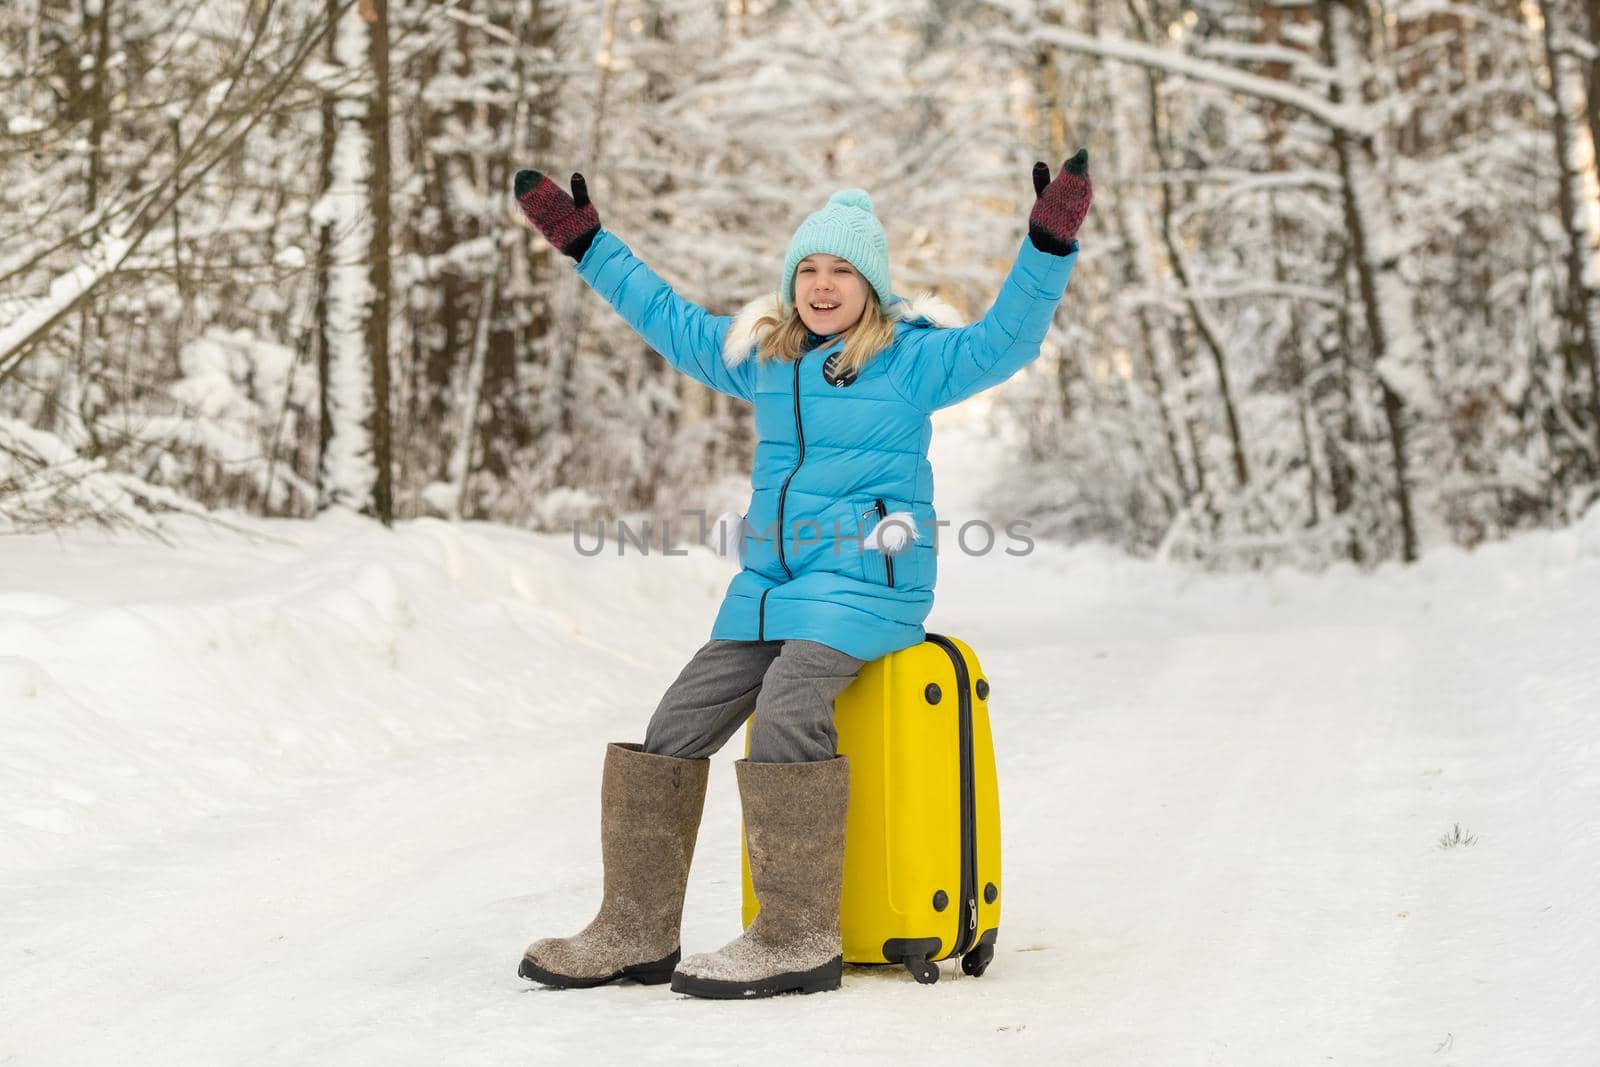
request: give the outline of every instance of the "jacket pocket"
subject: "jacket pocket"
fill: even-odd
[[[892,588],[896,587],[895,570],[896,552],[892,552],[883,547],[871,547],[872,532],[891,514],[883,498],[863,498],[857,501],[856,508],[862,540],[860,555],[864,580]],[[909,536],[909,531],[902,529],[895,531],[903,536]]]

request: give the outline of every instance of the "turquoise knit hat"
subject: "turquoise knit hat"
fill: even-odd
[[[791,239],[785,259],[780,297],[785,311],[792,306],[794,275],[801,260],[814,253],[826,253],[848,261],[860,272],[876,293],[881,305],[888,306],[893,299],[890,288],[887,240],[883,227],[873,212],[873,204],[868,194],[862,189],[842,189],[832,194],[824,208],[808,216],[800,225]]]

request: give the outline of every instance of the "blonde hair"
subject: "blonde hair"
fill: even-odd
[[[894,339],[894,323],[884,311],[875,294],[871,294],[858,321],[842,334],[846,343],[836,372],[841,376],[855,376],[880,351],[888,346]],[[754,334],[761,338],[757,358],[761,360],[775,359],[792,363],[805,355],[808,330],[801,319],[797,306],[791,306],[786,316],[778,311],[766,313],[755,324]]]

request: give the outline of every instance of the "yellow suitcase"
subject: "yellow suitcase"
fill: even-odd
[[[989,687],[971,647],[959,640],[930,632],[923,643],[868,663],[834,704],[839,754],[850,757],[851,793],[847,819],[841,919],[844,961],[860,964],[903,964],[922,984],[938,981],[937,961],[960,956],[963,973],[980,976],[992,961],[1000,914],[1000,845],[998,791],[987,703]],[[747,927],[758,913],[742,827],[743,921]]]

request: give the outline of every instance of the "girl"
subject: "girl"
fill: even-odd
[[[1006,380],[1036,357],[1077,258],[1076,234],[1092,201],[1086,150],[1080,150],[1054,178],[1036,162],[1029,232],[995,304],[978,324],[955,329],[936,300],[908,301],[891,293],[886,236],[865,191],[844,189],[802,222],[789,243],[778,292],[730,317],[713,315],[677,295],[600,222],[581,175],[573,174],[571,196],[538,171],[520,171],[514,180],[518,205],[530,223],[577,264],[578,274],[672,365],[705,385],[754,405],[757,436],[750,505],[740,532],[740,563],[709,637],[667,691],[647,726],[644,743],[608,745],[602,780],[603,900],[596,918],[575,937],[537,940],[526,951],[518,973],[548,986],[587,987],[627,978],[703,997],[733,998],[838,989],[842,971],[839,914],[849,776],[847,758],[836,756],[832,703],[866,662],[923,641],[936,578],[936,553],[919,531],[934,529],[930,413]],[[759,916],[741,936],[718,951],[679,959],[682,903],[705,793],[708,760],[755,711],[749,758],[735,763]]]

